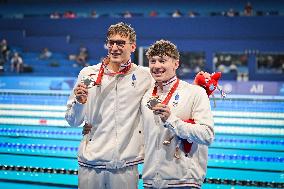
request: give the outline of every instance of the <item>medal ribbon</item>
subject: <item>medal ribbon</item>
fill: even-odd
[[[105,60],[103,60],[103,61],[100,68],[97,79],[96,80],[94,84],[95,85],[101,85],[102,80],[104,73],[104,67],[108,65],[108,62],[106,65]],[[131,62],[130,64],[121,70],[117,72],[110,73],[109,75],[113,76],[121,74],[125,75],[123,74],[125,74],[129,71],[131,67]]]
[[[173,94],[176,90],[179,84],[179,80],[178,78],[176,82],[170,90],[166,97],[162,103],[163,104],[167,105]],[[191,151],[192,145],[192,143],[189,143],[186,139],[182,139],[182,142],[185,154],[187,154]],[[155,86],[152,93],[152,96],[157,96],[157,86]],[[183,120],[183,121],[188,123],[195,124],[194,120],[192,119],[188,119],[190,120]]]
[[[161,103],[167,105],[169,102],[173,94],[176,90],[179,84],[179,80],[178,78],[175,84],[174,84],[168,93],[166,97]],[[157,96],[157,86],[155,86],[152,93],[152,96],[155,96],[153,97]]]

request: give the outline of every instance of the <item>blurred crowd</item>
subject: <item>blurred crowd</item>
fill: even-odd
[[[209,12],[210,17],[211,16],[225,16],[229,17],[242,16],[256,16],[273,15],[277,15],[279,11],[275,10],[265,11],[255,11],[252,4],[248,2],[244,5],[243,10],[236,10],[236,8],[232,7],[227,10],[219,11],[215,11]],[[158,17],[163,14],[161,14],[156,10],[151,10],[146,16],[144,13],[140,13],[134,12],[130,10],[127,10],[121,13],[113,14],[114,13],[106,14],[100,14],[95,10],[93,10],[87,17],[96,18],[108,16],[110,17],[112,16],[116,17],[129,18],[142,16],[151,17]],[[187,12],[183,12],[178,9],[176,9],[171,12],[165,14],[168,16],[174,18],[187,17],[193,18],[199,16],[205,16],[195,10],[190,10]],[[59,18],[73,19],[79,17],[80,17],[76,12],[69,10],[62,13],[56,11],[50,14],[50,18],[53,19],[61,19]]]
[[[18,74],[25,72],[33,72],[33,68],[31,64],[25,62],[25,55],[30,53],[32,52],[25,52],[16,48],[12,47],[11,48],[6,39],[2,39],[0,43],[0,73],[7,72],[14,72]],[[73,54],[67,55],[63,55],[64,59],[70,61],[70,67],[72,66],[71,62],[73,62],[73,67],[83,67],[88,66],[90,65],[89,60],[89,54],[88,49],[84,46],[82,45],[78,50],[78,52]],[[54,58],[53,57],[54,53],[48,48],[47,47],[43,47],[41,52],[36,53],[32,53],[33,55],[33,59],[47,62],[51,67],[56,67],[60,66],[60,63]]]

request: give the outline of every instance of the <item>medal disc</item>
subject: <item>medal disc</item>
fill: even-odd
[[[149,109],[151,109],[157,105],[157,104],[162,102],[161,101],[159,98],[155,97],[152,97],[148,100],[147,105]]]
[[[90,76],[83,76],[82,80],[80,81],[85,85],[86,85],[88,89],[94,86],[94,84],[95,80]]]

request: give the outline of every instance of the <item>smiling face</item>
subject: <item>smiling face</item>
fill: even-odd
[[[109,37],[107,41],[108,52],[110,60],[110,63],[121,64],[121,63],[125,63],[130,59],[131,53],[135,51],[136,47],[136,45],[134,42],[130,42],[129,37],[124,37],[118,34],[116,34],[114,35]]]
[[[114,25],[111,25],[108,30],[107,37],[107,41],[106,45],[107,45],[111,64],[118,64],[125,63],[130,59],[131,53],[135,51],[136,47],[136,34],[134,30],[131,26],[126,24],[122,22],[121,22]]]
[[[154,78],[156,82],[162,82],[166,81],[170,79],[176,75],[176,69],[177,69],[179,65],[179,61],[175,59],[165,55],[163,56],[154,56],[150,58],[149,59],[149,66],[152,77]]]
[[[169,41],[163,40],[159,40],[154,43],[154,44],[150,46],[146,54],[148,58],[149,62],[149,66],[152,77],[157,81],[155,82],[162,82],[166,81],[170,79],[176,75],[176,71],[179,66],[179,53],[175,45]]]

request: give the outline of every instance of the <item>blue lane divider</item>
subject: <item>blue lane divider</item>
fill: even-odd
[[[254,144],[271,145],[283,145],[284,147],[284,140],[279,141],[273,140],[263,140],[251,139],[247,139],[243,138],[245,139],[228,138],[224,138],[220,137],[221,138],[216,138],[214,142],[227,143],[239,143]]]
[[[246,155],[242,155],[232,154],[234,155],[228,154],[210,154],[208,155],[209,159],[226,160],[230,160],[234,161],[235,160],[248,161],[265,162],[271,162],[280,163],[284,163],[284,158],[282,157],[270,157],[256,156]]]
[[[269,162],[284,163],[284,158],[282,157],[271,157],[257,156],[251,155],[223,154],[210,154],[208,155],[209,159],[226,160],[237,160],[246,161]],[[78,151],[78,147],[60,146],[53,145],[37,144],[26,144],[14,143],[4,142],[0,142],[0,148],[7,148],[12,149],[10,148],[21,149],[47,150],[58,151]]]
[[[69,135],[80,136],[83,134],[79,131],[74,131],[58,130],[50,130],[34,129],[22,129],[16,128],[18,129],[4,128],[0,128],[0,133],[11,133],[28,134],[41,134],[58,135]]]
[[[24,129],[18,128],[0,128],[0,134],[6,134],[4,135],[11,134],[20,134],[39,135],[41,134],[46,135],[50,135],[73,136],[79,136],[81,139],[82,134],[81,133],[81,129],[77,131],[69,131],[65,129],[64,130],[60,129],[49,130],[37,129],[30,129],[22,128]],[[238,138],[216,137],[214,142],[213,144],[214,146],[214,143],[237,143],[241,144],[260,145],[258,144],[265,145],[277,145],[284,146],[284,140],[279,140],[259,139],[248,139],[244,137],[240,138]]]
[[[2,143],[1,141],[0,146],[0,148],[5,148],[26,149],[33,149],[44,150],[61,151],[78,151],[78,147],[59,146],[54,145],[36,144],[28,144],[12,143],[6,142]]]

